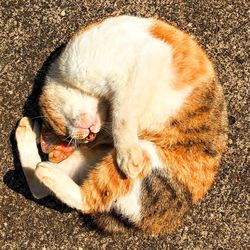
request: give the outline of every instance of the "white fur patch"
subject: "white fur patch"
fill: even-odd
[[[120,213],[128,217],[131,221],[135,222],[139,220],[140,218],[140,212],[141,208],[140,197],[141,185],[141,181],[137,180],[134,184],[132,190],[126,195],[122,197],[120,197],[114,205],[115,210],[116,210]]]
[[[109,92],[118,87],[122,88],[124,84],[127,84],[137,59],[141,51],[140,49],[150,40],[150,36],[147,32],[152,22],[150,19],[143,19],[134,17],[120,16],[121,17],[108,18],[95,27],[74,37],[69,43],[61,57],[60,68],[62,75],[62,79],[67,79],[68,82],[80,88],[84,87],[84,91],[97,94],[103,96]]]
[[[36,143],[36,141],[39,135],[39,128],[38,123],[35,122],[34,125],[32,120],[26,117],[23,117],[20,122],[16,130],[16,137],[19,154],[20,159],[22,167],[24,173],[29,187],[32,194],[34,198],[40,199],[45,197],[50,194],[46,187],[43,186],[35,176],[35,172],[36,166],[41,160]]]

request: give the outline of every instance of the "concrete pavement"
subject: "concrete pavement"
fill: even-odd
[[[247,133],[249,133],[249,70],[250,5],[248,1],[241,0],[235,1],[215,1],[147,0],[149,1],[101,0],[74,1],[60,0],[35,1],[29,0],[0,0],[0,7],[1,16],[0,21],[0,59],[0,126],[1,130],[0,139],[1,164],[0,171],[0,249],[7,249],[172,249],[246,249],[250,246],[249,237],[249,191],[249,163],[246,158],[249,152]],[[69,39],[72,33],[84,25],[106,16],[124,14],[159,17],[193,34],[198,40],[213,60],[216,65],[220,81],[223,85],[228,104],[230,124],[230,135],[228,149],[224,156],[222,165],[215,184],[209,193],[187,216],[182,227],[172,234],[155,238],[136,232],[120,235],[103,235],[92,229],[87,220],[52,197],[37,201],[32,198],[24,178],[16,152],[16,146],[13,137],[13,130],[22,113],[35,114],[35,99],[38,88],[33,89],[33,95],[29,98],[34,83],[40,84],[47,65],[46,61],[54,50]]]

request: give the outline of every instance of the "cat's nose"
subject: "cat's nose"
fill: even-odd
[[[92,127],[96,124],[96,120],[95,116],[94,116],[90,114],[84,113],[82,114],[81,114],[76,117],[74,126],[78,128],[86,129],[90,129]]]

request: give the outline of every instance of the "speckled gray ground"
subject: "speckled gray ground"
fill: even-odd
[[[249,236],[249,171],[247,159],[249,151],[247,150],[249,121],[249,99],[247,99],[249,88],[249,47],[250,31],[249,22],[250,10],[249,2],[240,0],[236,1],[211,0],[195,1],[168,1],[150,0],[146,1],[104,0],[83,1],[51,0],[34,1],[30,0],[1,0],[0,63],[1,68],[0,87],[1,92],[0,100],[1,136],[0,145],[1,158],[0,207],[0,249],[141,249],[246,249],[250,247]],[[27,99],[31,92],[34,82],[39,83],[42,74],[40,70],[52,51],[67,40],[73,32],[90,22],[103,17],[120,14],[129,14],[145,16],[157,16],[174,24],[187,31],[194,34],[212,58],[217,66],[218,74],[227,98],[230,118],[230,133],[229,146],[215,185],[205,199],[198,204],[187,216],[182,227],[172,234],[155,238],[139,233],[133,233],[122,235],[102,235],[85,226],[84,221],[77,212],[69,209],[53,198],[48,198],[38,202],[34,200],[29,192],[16,155],[16,149],[12,131],[17,121],[22,115],[22,110]],[[33,100],[31,97],[25,107],[32,111]]]

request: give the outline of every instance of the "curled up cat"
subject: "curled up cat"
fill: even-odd
[[[83,213],[89,213],[98,227],[109,232],[123,232],[132,227],[154,234],[170,232],[179,225],[183,216],[189,208],[203,197],[213,184],[227,140],[227,118],[225,101],[212,64],[203,50],[189,35],[160,20],[127,16],[120,16],[106,19],[88,26],[74,35],[56,60],[50,67],[39,101],[43,124],[41,130],[37,123],[26,117],[22,118],[16,131],[16,137],[21,163],[32,194],[39,199],[45,197],[51,192],[61,201]],[[50,161],[42,162],[38,152],[37,141],[39,137],[43,151],[49,154]]]

